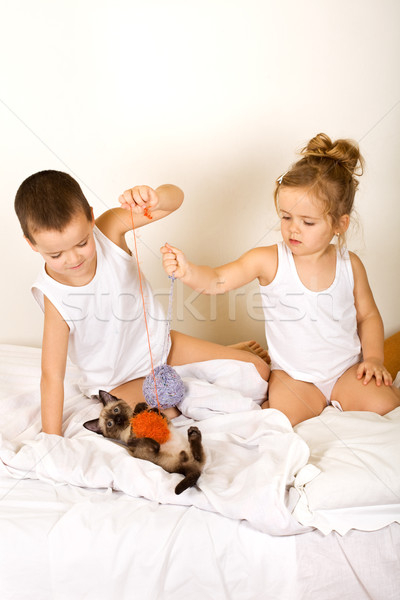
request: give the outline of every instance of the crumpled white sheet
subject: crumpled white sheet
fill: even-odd
[[[315,526],[326,535],[334,529],[343,535],[352,528],[367,531],[377,530],[392,522],[400,522],[400,406],[383,416],[367,411],[350,411],[342,412],[332,407],[327,407],[320,416],[296,425],[295,430],[307,443],[311,450],[309,463],[296,474],[295,487],[301,495],[293,514],[302,524]]]
[[[10,389],[0,403],[0,457],[5,471],[13,477],[37,479],[58,484],[66,483],[89,488],[110,488],[124,492],[130,496],[141,497],[167,504],[191,505],[235,519],[245,520],[255,528],[273,535],[290,534],[305,530],[291,515],[291,510],[299,496],[292,486],[296,473],[307,464],[309,453],[308,445],[294,432],[287,418],[277,410],[262,411],[257,403],[265,396],[266,384],[260,377],[252,364],[218,360],[184,366],[177,369],[187,386],[187,395],[180,409],[189,416],[178,417],[177,426],[187,427],[193,422],[189,417],[203,420],[199,423],[207,456],[206,465],[197,487],[189,489],[179,496],[175,495],[174,489],[181,476],[167,473],[152,463],[132,458],[125,449],[83,428],[83,422],[99,415],[100,404],[79,394],[73,383],[74,369],[70,369],[66,380],[65,433],[64,438],[40,433],[39,391],[36,386],[29,387],[15,396]],[[26,384],[30,379],[29,364],[21,365],[20,378],[25,375]]]
[[[194,506],[232,518],[247,521],[255,528],[276,535],[294,533],[315,527],[325,534],[335,530],[343,535],[351,529],[375,530],[400,520],[400,463],[398,459],[400,448],[400,407],[383,417],[373,413],[341,412],[328,406],[321,415],[298,425],[294,431],[284,415],[274,410],[262,411],[259,406],[267,387],[252,365],[230,361],[211,361],[177,368],[186,383],[188,394],[181,406],[184,415],[174,420],[176,426],[186,428],[196,419],[203,434],[207,457],[206,468],[196,487],[177,497],[173,491],[180,476],[166,473],[156,465],[130,457],[124,449],[84,429],[81,423],[98,415],[101,407],[97,402],[83,397],[76,386],[77,370],[69,364],[65,383],[64,438],[41,434],[39,389],[40,371],[40,351],[32,348],[0,346],[0,470],[6,477],[38,479],[56,484],[68,483],[85,488],[104,488],[121,490],[130,495],[168,504]]]

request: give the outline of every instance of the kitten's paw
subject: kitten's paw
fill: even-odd
[[[134,414],[138,414],[148,409],[148,405],[144,402],[139,402],[141,403],[136,404],[134,409],[133,412]]]
[[[200,431],[197,427],[193,426],[188,429],[188,439],[193,457],[196,461],[201,462],[204,460],[204,454],[202,444],[202,435]]]
[[[160,411],[158,407],[154,407],[152,408],[148,408],[149,412],[154,412],[154,413],[159,415],[165,419],[167,419],[166,418],[165,414],[161,411]]]
[[[160,450],[160,444],[155,440],[151,438],[138,438],[131,436],[127,442],[128,450],[130,450],[133,456],[136,453],[140,453],[144,450],[150,452],[154,454],[158,454]]]
[[[155,440],[151,438],[141,438],[144,447],[145,447],[156,454],[158,454],[160,450],[160,444]]]
[[[191,426],[188,430],[188,440],[190,441],[201,440],[202,438],[201,431],[195,426]]]

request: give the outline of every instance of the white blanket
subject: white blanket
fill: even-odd
[[[81,396],[76,385],[77,371],[69,364],[65,383],[64,438],[40,433],[40,350],[0,345],[0,473],[19,479],[37,479],[59,485],[67,483],[84,488],[105,488],[123,491],[129,496],[142,497],[165,504],[194,506],[238,520],[245,520],[255,528],[273,535],[290,534],[316,527],[326,534],[333,530],[343,534],[352,529],[375,530],[400,520],[400,407],[383,417],[372,413],[341,412],[329,406],[320,416],[297,425],[294,432],[286,417],[276,410],[260,410],[259,404],[265,394],[266,386],[252,365],[233,361],[210,361],[177,368],[186,383],[187,395],[181,406],[184,416],[174,420],[176,426],[187,428],[195,418],[202,432],[207,459],[204,471],[196,487],[176,496],[173,489],[181,476],[167,473],[151,463],[130,457],[126,450],[82,427],[84,421],[99,416],[100,404]]]
[[[287,418],[276,410],[262,411],[255,400],[262,401],[267,385],[262,381],[253,365],[235,361],[211,361],[177,368],[187,387],[186,397],[181,407],[186,414],[204,420],[199,424],[207,457],[205,468],[196,488],[191,488],[178,497],[173,490],[181,476],[177,474],[170,474],[149,462],[132,458],[125,449],[102,437],[83,428],[83,422],[99,415],[101,404],[80,395],[73,383],[76,372],[70,366],[67,377],[65,411],[65,434],[63,438],[40,433],[40,414],[37,364],[32,371],[29,358],[23,368],[25,389],[13,395],[11,379],[5,387],[6,393],[0,404],[0,457],[5,471],[16,478],[38,479],[58,484],[66,483],[91,488],[112,488],[130,495],[169,504],[193,505],[234,519],[245,520],[257,529],[275,535],[288,534],[305,530],[290,514],[299,494],[287,491],[293,484],[296,473],[307,464],[309,453],[308,445],[293,431]],[[178,417],[177,426],[187,428],[193,421],[187,417]],[[19,371],[18,365],[9,365],[11,372]],[[6,359],[9,363],[13,360],[11,351]]]

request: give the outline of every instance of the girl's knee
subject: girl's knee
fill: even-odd
[[[386,385],[377,386],[374,380],[371,381],[365,386],[362,381],[353,379],[348,382],[348,385],[344,385],[339,388],[335,398],[339,401],[344,411],[366,411],[373,412],[380,415],[384,415],[390,412],[400,406],[400,396],[397,389],[392,386],[384,386]]]
[[[392,386],[388,387],[385,386],[386,393],[381,393],[378,404],[376,412],[381,415],[384,415],[399,407],[400,405],[400,395],[397,394],[398,390]],[[382,388],[384,386],[379,386]]]

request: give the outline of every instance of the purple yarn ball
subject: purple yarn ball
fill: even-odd
[[[169,365],[164,364],[154,368],[154,376],[151,372],[145,379],[143,385],[143,394],[148,405],[152,407],[157,407],[157,396],[160,404],[160,408],[167,408],[174,407],[183,400],[185,393],[185,387],[181,378],[175,370]],[[157,394],[156,396],[154,377],[155,378],[157,389]]]

